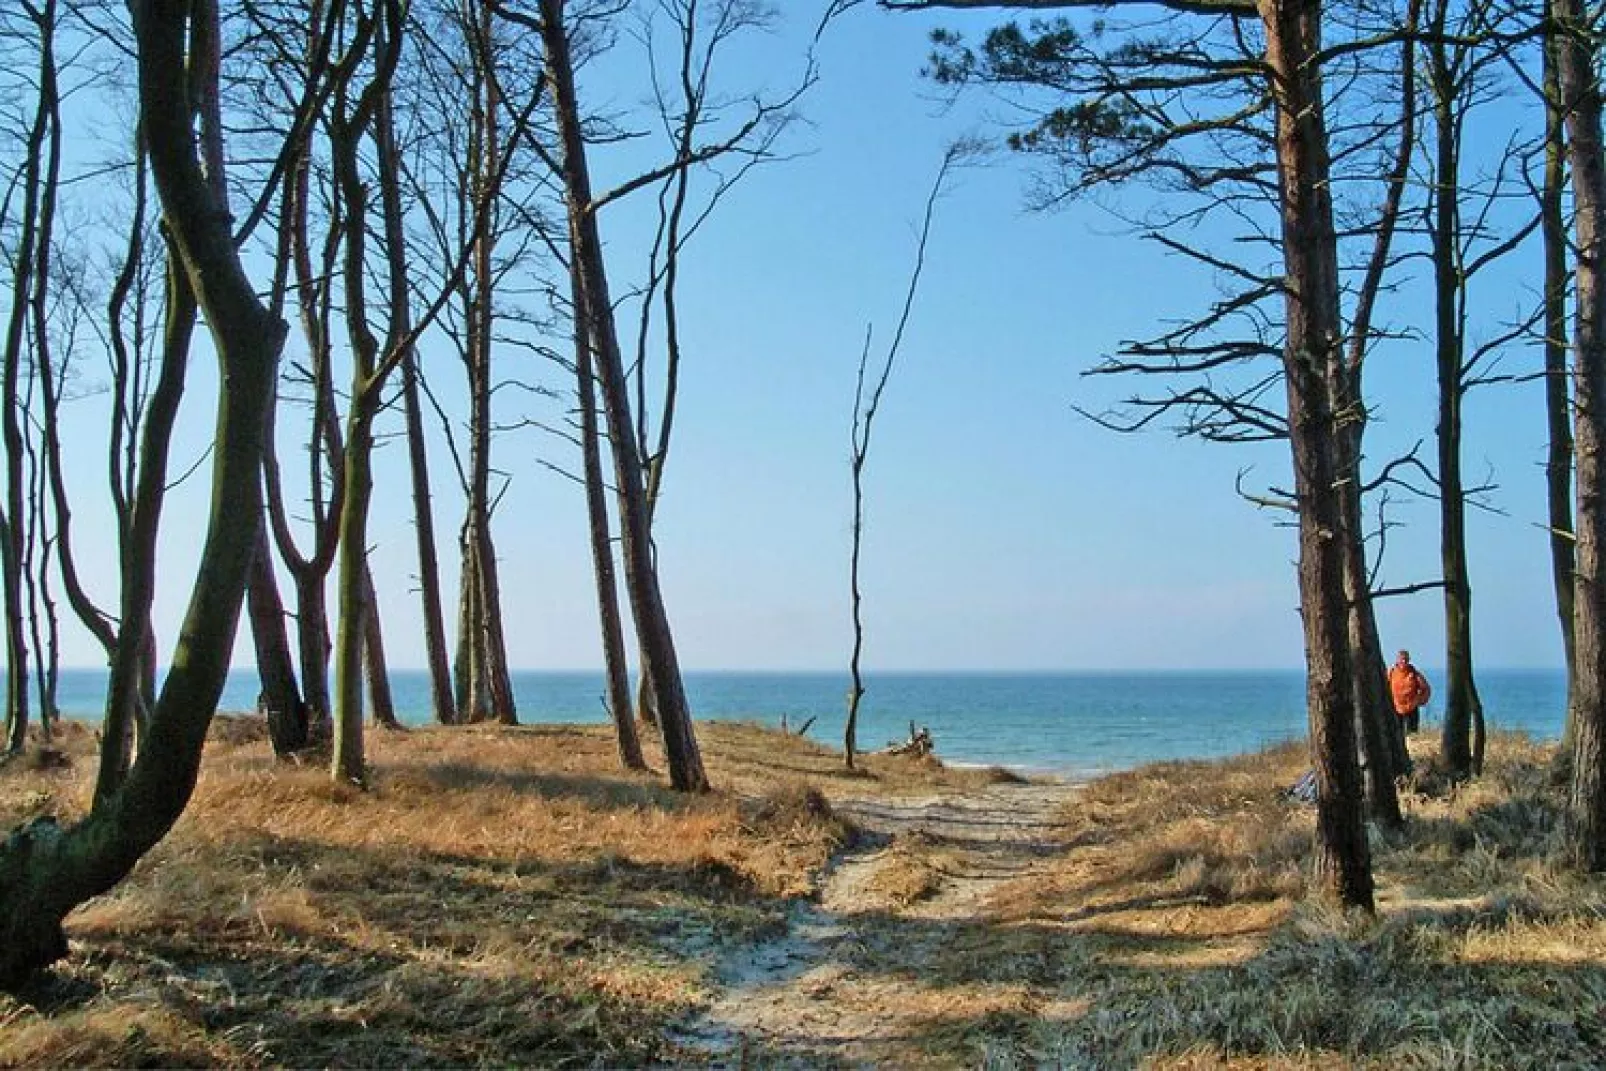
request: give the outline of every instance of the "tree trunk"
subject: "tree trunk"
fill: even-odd
[[[172,826],[193,792],[204,738],[224,683],[261,515],[260,466],[274,365],[285,331],[262,307],[241,268],[225,214],[213,198],[195,159],[185,85],[172,72],[186,69],[187,12],[194,10],[203,25],[215,26],[215,6],[207,0],[188,7],[138,0],[131,4],[138,52],[141,119],[168,225],[204,309],[222,366],[211,506],[194,587],[169,672],[150,723],[150,738],[119,790],[96,801],[88,817],[65,831],[50,819],[38,819],[14,832],[0,849],[0,985],[11,985],[66,954],[61,921],[74,906],[113,887]]]
[[[430,678],[433,716],[439,724],[455,724],[458,720],[448,658],[437,550],[418,380],[417,357],[411,349],[401,365],[403,396],[419,564],[419,581],[426,642],[426,657]]]
[[[418,573],[434,719],[441,724],[454,724],[457,720],[447,649],[425,434],[420,396],[418,357],[415,347],[408,345],[400,366],[419,568]],[[392,329],[399,337],[411,336],[413,328],[409,298],[406,235],[400,191],[400,154],[395,144],[393,112],[387,95],[376,113],[375,130],[381,179],[379,183],[384,224]]]
[[[580,276],[583,313],[596,356],[615,469],[622,500],[621,542],[626,584],[642,649],[642,674],[650,679],[674,789],[702,792],[709,787],[687,705],[673,640],[651,554],[644,487],[621,350],[616,332],[601,239],[593,206],[586,153],[561,0],[540,0],[540,16],[559,144],[561,148],[572,252]]]
[[[516,710],[502,626],[494,542],[492,538],[491,467],[494,386],[493,361],[497,269],[494,257],[497,235],[495,212],[502,167],[500,116],[502,105],[493,37],[493,9],[488,0],[475,0],[465,23],[472,59],[473,96],[467,164],[473,204],[486,217],[477,229],[470,258],[465,312],[466,336],[463,352],[469,385],[469,458],[463,537],[459,634],[459,673],[467,672],[470,684],[458,686],[472,705],[471,720],[493,719],[506,724],[516,724]]]
[[[1277,157],[1285,270],[1287,331],[1284,358],[1290,443],[1299,521],[1299,583],[1307,672],[1307,698],[1312,756],[1317,780],[1317,876],[1319,885],[1344,905],[1373,909],[1373,890],[1355,737],[1353,678],[1347,631],[1342,544],[1343,520],[1335,456],[1339,439],[1331,401],[1343,396],[1337,246],[1333,223],[1319,58],[1321,0],[1260,0],[1259,8],[1266,30],[1266,54],[1276,106]]]
[[[1575,689],[1574,556],[1572,497],[1572,408],[1567,376],[1568,298],[1567,239],[1563,206],[1565,180],[1565,118],[1562,108],[1557,66],[1559,43],[1553,29],[1547,29],[1543,52],[1543,82],[1546,110],[1545,168],[1540,208],[1544,263],[1545,336],[1544,355],[1548,444],[1545,466],[1552,579],[1567,675],[1567,714],[1559,755],[1570,758],[1573,741],[1573,694]],[[1554,6],[1547,0],[1547,14]]]
[[[331,760],[331,778],[356,785],[366,785],[362,706],[362,655],[365,642],[363,580],[366,575],[367,515],[372,493],[371,457],[373,442],[371,417],[361,412],[354,392],[345,453],[346,497],[341,515],[338,585],[338,622],[335,648],[334,745]]]
[[[477,555],[480,583],[484,633],[484,651],[489,701],[497,723],[510,726],[518,724],[516,700],[511,680],[511,669],[508,661],[496,558],[489,531],[490,515],[487,511],[485,527],[479,534],[481,544]]]
[[[1575,281],[1577,310],[1574,337],[1574,380],[1577,507],[1576,514],[1575,615],[1576,673],[1572,718],[1574,744],[1567,841],[1574,864],[1587,871],[1606,870],[1606,579],[1601,576],[1603,542],[1606,538],[1606,503],[1602,451],[1606,446],[1606,288],[1601,271],[1603,228],[1606,223],[1606,157],[1603,153],[1600,85],[1595,75],[1597,59],[1591,25],[1579,0],[1554,0],[1553,9],[1560,29],[1559,82],[1567,124],[1574,204]]]
[[[326,595],[326,573],[314,569],[300,572],[295,578],[297,597],[296,626],[303,693],[315,735],[326,737],[331,728],[335,704],[330,691],[329,666],[332,649]]]
[[[393,729],[403,728],[397,718],[383,643],[383,633],[378,601],[370,570],[365,562],[363,573],[363,589],[365,598],[364,621],[364,668],[372,720],[378,725]]]
[[[580,413],[583,472],[587,502],[589,533],[596,583],[604,655],[608,706],[615,728],[620,761],[626,769],[643,770],[647,768],[632,715],[629,682],[608,515],[596,405],[593,365],[583,310],[583,296],[577,273],[571,268],[571,303],[573,307],[578,399]]]
[[[382,0],[367,27],[372,36],[367,65],[371,78],[352,107],[347,82],[338,86],[329,123],[330,154],[339,198],[347,218],[342,264],[346,326],[353,367],[344,454],[344,498],[339,516],[338,621],[335,652],[335,728],[330,777],[339,782],[367,785],[363,734],[362,659],[365,637],[368,520],[372,496],[373,423],[381,403],[385,377],[391,365],[392,344],[401,344],[394,322],[384,351],[369,324],[366,247],[369,224],[369,187],[360,164],[361,144],[389,92],[399,53],[404,0]],[[350,78],[354,68],[343,65],[343,78]]]
[[[1481,767],[1482,711],[1474,680],[1471,645],[1471,593],[1465,534],[1465,489],[1461,469],[1462,411],[1465,389],[1463,369],[1464,339],[1460,310],[1464,285],[1460,269],[1459,158],[1455,104],[1456,86],[1443,40],[1445,4],[1439,4],[1435,21],[1436,39],[1428,45],[1432,78],[1436,138],[1434,200],[1431,233],[1435,283],[1436,358],[1438,381],[1437,440],[1441,538],[1441,564],[1444,587],[1447,674],[1442,729],[1442,753],[1452,777],[1462,779],[1477,773]]]
[[[311,417],[307,433],[306,456],[311,549],[306,555],[298,548],[285,505],[276,444],[270,439],[264,464],[269,518],[274,542],[294,584],[296,596],[296,647],[310,739],[327,740],[332,732],[333,703],[329,688],[330,641],[326,585],[335,559],[344,493],[343,447],[333,381],[330,300],[337,248],[332,239],[325,242],[322,262],[315,263],[311,247],[309,215],[311,202],[310,134],[288,147],[280,240],[295,280],[296,307],[311,363]],[[310,22],[306,46],[309,57],[322,51],[320,20]],[[340,205],[332,207],[332,231],[340,229]],[[324,486],[327,472],[329,483],[327,501]]]
[[[1404,826],[1394,779],[1408,770],[1409,759],[1387,685],[1386,668],[1367,581],[1358,474],[1360,422],[1344,432],[1340,470],[1348,474],[1339,487],[1343,517],[1343,577],[1356,732],[1368,809],[1372,819],[1385,828],[1398,829]]]
[[[0,516],[0,585],[4,598],[6,657],[6,750],[14,755],[24,749],[29,719],[29,681],[26,595],[22,586],[28,520],[22,416],[27,404],[20,392],[30,294],[46,282],[35,278],[43,263],[49,264],[45,249],[50,242],[54,176],[43,175],[47,145],[54,129],[59,142],[59,105],[56,99],[56,69],[54,49],[55,0],[47,0],[32,20],[39,33],[38,87],[21,169],[22,205],[11,275],[12,301],[0,365],[0,406],[4,406],[0,426],[5,452],[5,501]]]
[[[479,552],[479,541],[475,539],[466,524],[459,538],[462,561],[459,582],[459,604],[457,644],[454,665],[457,710],[465,723],[477,723],[491,718],[493,711],[484,670],[483,651],[483,610],[480,599],[481,588],[477,581],[479,570],[475,559]]]
[[[259,704],[265,715],[275,755],[282,758],[307,747],[309,732],[307,709],[300,696],[285,626],[285,613],[273,569],[272,551],[265,518],[259,529],[248,594],[247,608],[252,630],[261,688]]]
[[[864,461],[857,434],[859,423],[859,397],[856,392],[855,400],[853,456],[851,466],[853,494],[853,513],[851,529],[850,594],[853,640],[850,658],[850,679],[844,735],[845,766],[854,770],[857,744],[857,725],[860,703],[865,692],[861,674],[861,658],[863,647],[862,597],[860,583],[860,568],[863,522],[862,472]],[[865,367],[861,358],[859,382],[862,388]]]
[[[161,370],[147,410],[136,485],[121,560],[122,576],[119,630],[109,678],[95,798],[108,798],[119,786],[127,766],[144,677],[155,672],[149,623],[155,588],[155,557],[160,515],[166,488],[169,445],[183,391],[198,310],[193,271],[184,260],[184,252],[169,238],[164,332]]]

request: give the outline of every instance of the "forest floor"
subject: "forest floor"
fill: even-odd
[[[585,727],[426,729],[372,736],[372,789],[332,784],[318,766],[276,763],[253,719],[218,719],[195,798],[179,825],[123,885],[70,918],[71,956],[19,994],[0,996],[0,1066],[896,1066],[1589,1067],[1606,1063],[1606,882],[1572,876],[1556,860],[1562,793],[1546,747],[1497,733],[1482,778],[1455,788],[1434,776],[1432,742],[1412,739],[1423,773],[1406,786],[1406,829],[1373,837],[1378,914],[1344,915],[1307,896],[1313,811],[1284,794],[1305,766],[1296,744],[1221,762],[1162,763],[1079,786],[877,755],[851,773],[832,749],[751,725],[698,725],[715,792],[692,799],[667,791],[658,776],[619,773],[606,729]],[[0,822],[82,811],[93,780],[92,732],[71,725],[50,750],[0,768]]]

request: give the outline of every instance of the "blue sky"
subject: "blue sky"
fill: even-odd
[[[1080,375],[1119,342],[1197,308],[1212,279],[1143,241],[1103,207],[1081,203],[1049,215],[1025,210],[1026,166],[1003,156],[957,176],[935,219],[926,276],[878,424],[868,470],[864,576],[868,665],[904,669],[1259,668],[1302,664],[1292,537],[1284,518],[1236,498],[1233,479],[1248,466],[1250,486],[1287,484],[1286,445],[1231,447],[1176,441],[1164,432],[1119,437],[1075,415],[1117,401],[1131,385]],[[785,144],[796,158],[759,170],[732,194],[688,252],[682,294],[686,355],[679,422],[657,529],[663,586],[685,667],[824,670],[845,666],[848,652],[849,427],[855,368],[867,324],[889,335],[907,282],[922,203],[948,142],[978,130],[988,104],[945,107],[919,73],[934,25],[980,32],[992,15],[893,15],[862,6],[831,29],[820,50],[820,76]],[[1468,474],[1495,472],[1499,513],[1471,517],[1477,656],[1488,666],[1556,666],[1560,658],[1542,529],[1544,417],[1537,387],[1490,390],[1469,406]],[[502,438],[496,461],[513,479],[496,521],[511,658],[519,668],[580,668],[600,662],[582,500],[577,487],[536,463],[574,464],[565,445],[531,431]],[[393,666],[423,664],[402,448],[383,449],[371,539]],[[1425,341],[1382,349],[1374,365],[1374,458],[1433,435],[1431,349]],[[180,613],[205,491],[196,480],[174,492],[164,544],[159,633],[170,640]],[[1393,584],[1429,579],[1436,571],[1437,519],[1431,502],[1399,507],[1384,579]],[[796,74],[813,7],[746,51],[729,73],[730,86],[783,85]],[[1428,666],[1443,659],[1438,595],[1391,600],[1380,610],[1385,646],[1410,646]],[[646,201],[612,208],[602,221],[620,291],[641,258]],[[187,400],[177,471],[208,442],[212,387],[204,364]],[[438,527],[449,560],[461,511],[437,441]],[[611,62],[592,72],[589,90],[628,109],[641,87],[614,83]],[[79,538],[93,586],[110,592],[109,546]],[[1515,305],[1538,258],[1528,252],[1487,306]],[[86,432],[73,477],[92,497],[102,464]],[[99,653],[74,629],[63,661],[92,666]],[[443,383],[457,374],[450,353],[425,345]],[[600,185],[638,160],[599,156]],[[1133,189],[1112,203],[1138,209],[1149,194]],[[1407,288],[1390,312],[1403,319],[1415,298]],[[242,630],[237,665],[250,663],[249,639]]]

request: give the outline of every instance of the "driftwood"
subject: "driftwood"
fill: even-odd
[[[816,716],[810,716],[800,726],[794,730],[789,727],[787,714],[783,711],[780,718],[780,728],[783,733],[803,737],[816,720]]]
[[[909,727],[909,738],[903,742],[890,742],[880,753],[886,755],[895,755],[917,757],[924,757],[933,753],[936,748],[928,727],[917,727],[911,720]]]

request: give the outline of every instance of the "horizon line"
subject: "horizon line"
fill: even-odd
[[[1147,666],[1013,667],[878,667],[862,670],[864,674],[919,675],[1012,675],[1186,673],[1279,673],[1304,672],[1306,667],[1297,665],[1276,666]],[[718,674],[801,675],[850,674],[846,667],[734,667],[692,666],[682,668],[682,673]],[[511,667],[509,673],[580,674],[602,674],[606,668],[601,666],[565,667]],[[1477,668],[1482,671],[1541,671],[1564,672],[1565,666],[1550,664],[1489,664]],[[89,665],[59,666],[61,672],[107,672],[109,667]],[[390,673],[428,673],[428,666],[390,666]],[[228,668],[229,673],[256,672],[257,666],[249,663]],[[1444,664],[1418,661],[1417,666],[1432,671],[1444,671]],[[628,672],[636,676],[639,668],[631,666]],[[165,673],[171,666],[163,666],[161,672]]]

